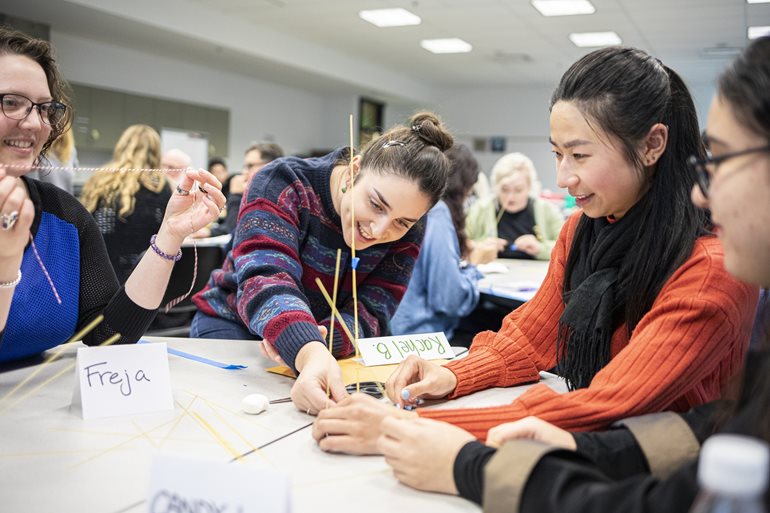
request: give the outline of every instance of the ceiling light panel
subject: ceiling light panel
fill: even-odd
[[[444,39],[427,39],[420,42],[422,48],[436,54],[459,53],[466,53],[472,51],[472,45],[461,39],[457,38],[446,38]]]
[[[578,15],[593,14],[596,8],[587,0],[532,0],[531,3],[543,16],[561,16]]]
[[[622,42],[617,33],[613,32],[591,32],[589,33],[573,33],[569,35],[569,39],[578,47],[599,47],[616,45],[620,45]]]
[[[402,8],[367,10],[359,11],[359,17],[372,24],[380,28],[415,25],[418,25],[422,22],[420,17]]]

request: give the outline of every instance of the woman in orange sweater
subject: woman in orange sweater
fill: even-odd
[[[420,411],[420,416],[451,422],[483,440],[492,426],[534,415],[568,430],[596,430],[629,416],[665,410],[682,411],[716,398],[741,365],[758,296],[757,288],[739,282],[724,271],[722,247],[708,231],[708,217],[688,200],[695,177],[686,164],[689,155],[705,155],[691,96],[679,76],[643,51],[614,46],[592,52],[579,60],[566,72],[551,99],[550,139],[556,159],[558,185],[567,189],[582,209],[566,222],[553,251],[548,273],[535,298],[506,317],[499,331],[478,333],[467,357],[442,367],[413,357],[403,362],[385,385],[389,396],[400,407],[411,407],[424,398],[457,397],[491,387],[504,387],[538,381],[539,371],[552,369],[565,378],[570,392],[559,395],[543,384],[532,388],[509,405],[485,408]],[[323,450],[376,454],[377,426],[384,417],[415,415],[356,394],[319,414],[313,432]]]

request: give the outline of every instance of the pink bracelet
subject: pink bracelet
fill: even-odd
[[[150,240],[150,244],[153,251],[159,256],[164,259],[175,262],[181,260],[182,256],[182,252],[180,248],[179,252],[175,255],[170,255],[164,252],[157,246],[155,242],[156,242],[157,234],[153,234]]]

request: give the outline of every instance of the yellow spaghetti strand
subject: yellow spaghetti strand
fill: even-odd
[[[75,368],[77,362],[75,362],[68,365],[56,374],[30,390],[20,397],[13,403],[7,406],[2,410],[0,412],[4,411],[12,406],[18,405],[36,392],[70,371]],[[104,342],[98,345],[99,347],[111,345],[121,337],[121,333],[116,333]]]
[[[358,321],[357,281],[356,276],[357,261],[356,257],[355,240],[356,229],[355,216],[355,199],[351,203],[351,221],[352,225],[351,230],[352,253],[351,255],[353,264],[352,267],[352,289],[354,317],[354,331],[355,335],[353,343],[356,352],[355,354],[356,358],[360,358],[358,343],[359,332]],[[349,118],[350,150],[350,166],[351,188],[351,196],[355,198],[354,189],[355,177],[353,171],[353,115],[351,114]],[[357,377],[356,382],[356,391],[360,393],[360,382]]]
[[[81,340],[84,336],[91,332],[105,317],[101,314],[92,321],[63,344],[39,367],[31,373],[4,396],[0,401],[8,400],[9,398],[34,377],[41,372],[51,363],[58,358],[70,343]]]
[[[339,272],[341,256],[341,251],[338,247],[336,258],[335,273],[334,277],[333,294],[332,301],[334,305],[336,305],[338,288]],[[335,319],[332,314],[329,332],[329,340],[328,344],[330,355],[333,350],[334,329]],[[327,376],[326,391],[327,399],[329,399],[331,395],[330,388],[330,382],[328,374]]]
[[[323,295],[332,310],[332,314],[339,322],[343,330],[348,337],[353,343],[357,345],[357,341],[353,337],[340,314],[337,310],[335,305],[332,301],[332,299],[326,290],[323,284],[318,277],[316,279],[316,283]]]

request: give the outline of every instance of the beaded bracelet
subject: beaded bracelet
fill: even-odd
[[[19,270],[16,278],[13,280],[9,282],[0,282],[0,289],[11,289],[16,287],[20,282],[22,278],[22,274],[20,270]]]
[[[176,262],[182,259],[182,255],[181,248],[176,255],[170,255],[162,251],[155,243],[156,242],[157,234],[153,234],[150,240],[150,244],[152,249],[156,254],[162,258],[167,260]]]

